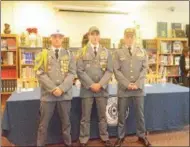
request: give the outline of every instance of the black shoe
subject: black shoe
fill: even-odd
[[[110,140],[106,140],[108,141],[104,141],[105,147],[112,147],[113,146]]]
[[[114,147],[121,147],[124,140],[124,138],[121,138],[117,139],[116,143],[115,143]]]
[[[69,145],[65,144],[66,147],[72,147],[72,145]]]
[[[83,143],[82,144],[81,142],[80,147],[87,147],[87,144]]]
[[[138,140],[139,141],[145,146],[147,147],[151,147],[152,145],[151,144],[146,137],[144,138],[139,137]]]

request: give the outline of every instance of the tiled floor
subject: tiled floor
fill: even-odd
[[[187,126],[182,130],[178,131],[162,132],[157,132],[149,134],[148,137],[151,142],[153,146],[189,146],[189,126]],[[124,143],[123,146],[144,146],[137,141],[137,137],[135,136],[130,136],[126,138]],[[89,140],[88,146],[94,147],[95,146],[103,146],[103,145],[100,140],[91,140],[90,142]],[[2,137],[2,146],[13,146],[6,138]],[[58,145],[49,145],[47,146],[52,147],[59,146],[60,147],[64,145],[60,144]],[[73,144],[74,146],[78,146],[79,145],[78,142],[74,142]],[[116,138],[111,138],[112,143],[114,143],[116,140]]]

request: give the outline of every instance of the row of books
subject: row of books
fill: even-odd
[[[16,78],[17,71],[14,69],[2,69],[1,72],[1,76],[2,80],[4,78]]]
[[[39,85],[38,81],[23,81],[19,84],[21,84],[21,88],[27,89],[30,88],[34,88],[39,87]]]
[[[51,44],[50,38],[48,37],[43,37],[43,48],[50,48]],[[67,37],[65,37],[62,43],[62,47],[66,49],[69,48],[69,38]]]
[[[21,69],[22,70],[21,74],[22,72],[21,77],[22,79],[35,78],[36,78],[36,77],[33,67],[29,67],[27,66]]]
[[[156,49],[157,48],[157,44],[156,39],[145,39],[147,40],[143,40],[143,48],[148,49]]]
[[[154,49],[149,48],[149,50],[147,47],[146,51],[148,55],[148,64],[155,64],[156,63],[157,55],[157,51]]]
[[[166,65],[179,65],[180,59],[180,57],[179,56],[175,56],[169,55],[171,56],[161,56],[160,60],[161,58],[161,64]]]
[[[2,84],[1,89],[2,92],[12,92],[16,90],[17,88],[17,81],[15,80],[2,80]]]
[[[161,77],[168,76],[175,76],[173,77],[178,76],[180,75],[180,71],[178,66],[171,67],[167,67],[161,66],[159,69],[159,73],[163,76]]]
[[[13,38],[6,38],[8,39],[2,38],[1,41],[1,49],[2,51],[7,50],[12,50],[10,51],[15,50],[16,50],[17,46],[16,48],[16,40]]]
[[[22,59],[21,60],[22,64],[34,64],[34,62],[36,55],[35,53],[30,53],[24,52],[26,53],[22,53]]]
[[[111,39],[107,38],[102,38],[101,37],[100,44],[106,48],[111,48]]]
[[[180,74],[179,71],[179,67],[168,67],[164,70],[166,70],[166,75],[169,76],[178,76]]]
[[[161,54],[170,53],[181,53],[183,49],[183,45],[181,41],[174,41],[176,42],[171,43],[173,42],[161,42]]]

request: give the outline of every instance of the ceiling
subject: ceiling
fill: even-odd
[[[101,7],[103,8],[114,7],[126,9],[133,9],[135,10],[136,8],[145,9],[149,8],[156,9],[165,10],[171,7],[174,7],[176,11],[185,12],[189,12],[189,1],[81,1],[77,0],[75,1],[51,1],[51,4],[56,5],[64,5],[75,6],[92,7]]]

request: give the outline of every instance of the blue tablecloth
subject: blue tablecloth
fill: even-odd
[[[146,127],[147,131],[166,130],[182,127],[189,124],[189,88],[183,87],[178,85],[170,84],[156,84],[145,86],[145,100],[144,102]],[[40,89],[36,88],[34,91],[18,93],[14,92],[7,101],[6,106],[2,120],[2,125],[3,135],[7,137],[9,141],[14,144],[22,146],[35,145],[36,141],[39,116],[40,94]],[[79,129],[81,114],[81,100],[79,97],[79,89],[73,86],[73,93],[74,99],[72,100],[71,119],[72,130],[71,131],[73,140],[77,140],[79,136]],[[61,131],[61,124],[57,113],[56,111],[49,125],[48,136],[47,143],[58,143],[62,142]],[[98,125],[98,119],[96,111],[96,107],[94,104],[91,117],[91,138],[99,138]],[[136,132],[135,126],[134,111],[133,105],[131,105],[129,110],[129,117],[128,115],[126,130],[127,134],[132,134]],[[110,126],[108,129],[110,136],[117,136],[117,126]],[[109,92],[111,96],[116,96],[117,88],[116,84],[109,87]]]

